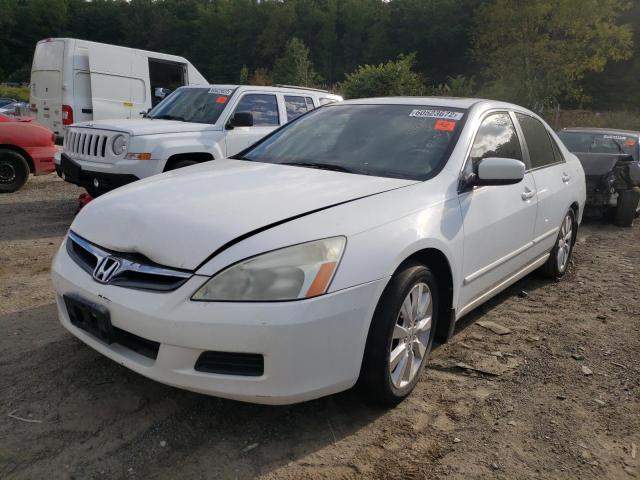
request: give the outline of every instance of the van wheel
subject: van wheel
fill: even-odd
[[[186,167],[201,163],[196,160],[180,160],[171,165],[166,171],[168,171]]]
[[[634,190],[627,190],[619,192],[617,205],[615,212],[614,221],[615,225],[623,227],[631,227],[638,211],[640,199],[640,193]]]
[[[0,193],[11,193],[20,189],[27,182],[30,173],[29,166],[25,158],[20,154],[12,150],[6,149],[0,149]]]
[[[557,279],[562,277],[567,271],[573,249],[576,231],[575,213],[570,209],[565,215],[561,224],[555,245],[551,251],[548,260],[540,269],[541,273],[549,277]]]
[[[395,406],[411,393],[418,381],[432,347],[435,334],[435,321],[438,311],[438,283],[430,269],[420,263],[412,263],[393,276],[384,291],[376,308],[367,340],[360,381],[371,399],[386,406]]]

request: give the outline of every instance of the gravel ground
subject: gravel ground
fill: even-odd
[[[20,193],[0,196],[0,478],[239,478],[289,479],[306,478],[382,479],[455,478],[499,478],[590,479],[639,477],[640,445],[640,294],[638,290],[640,255],[640,226],[625,230],[590,220],[582,226],[570,271],[559,284],[530,275],[464,319],[451,343],[435,349],[431,363],[410,399],[388,412],[368,405],[356,391],[288,407],[257,406],[198,395],[158,384],[127,370],[93,351],[66,332],[57,321],[49,278],[50,261],[73,217],[79,190],[50,175],[32,179]],[[511,330],[504,336],[478,325],[482,321],[492,321]]]

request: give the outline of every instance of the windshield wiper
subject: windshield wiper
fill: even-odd
[[[184,122],[186,120],[182,117],[165,114],[162,115],[154,116],[155,117],[150,117],[148,118],[155,119],[160,119],[175,120]]]
[[[356,173],[355,171],[346,167],[338,165],[332,164],[323,163],[315,162],[284,162],[280,165],[298,166],[317,169],[335,171],[347,173]]]

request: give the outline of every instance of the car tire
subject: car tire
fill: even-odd
[[[577,228],[574,211],[570,208],[563,218],[554,246],[546,263],[542,266],[541,271],[545,276],[558,279],[565,275],[568,268],[576,238]]]
[[[631,227],[637,214],[640,200],[640,193],[634,190],[626,190],[619,192],[618,200],[616,210],[615,208],[614,224],[621,227]]]
[[[174,170],[194,165],[201,163],[196,160],[180,160],[175,163],[168,168],[167,171]]]
[[[420,263],[411,263],[394,274],[378,302],[369,331],[361,373],[360,380],[368,399],[385,406],[395,406],[410,394],[418,381],[432,347],[435,334],[438,309],[438,284],[436,278],[430,269]],[[411,313],[406,307],[411,304]]]
[[[0,150],[0,193],[12,193],[22,188],[28,179],[30,171],[29,166],[25,158],[19,153],[15,151],[4,148]]]

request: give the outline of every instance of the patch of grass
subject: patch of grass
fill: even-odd
[[[30,95],[30,89],[27,87],[16,87],[6,86],[0,85],[0,97],[4,97],[13,98],[20,101],[28,102]]]

